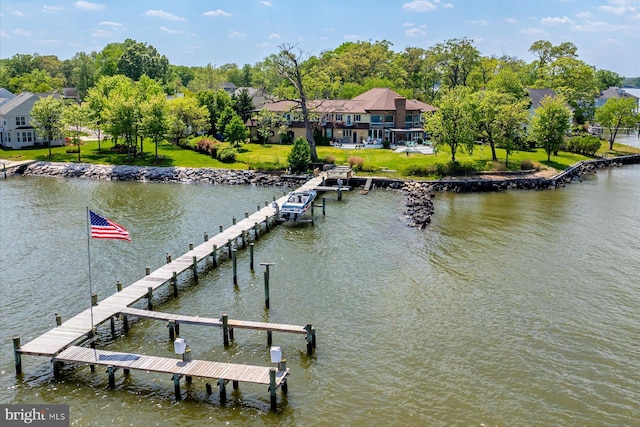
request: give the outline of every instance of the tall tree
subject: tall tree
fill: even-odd
[[[177,143],[189,136],[206,130],[209,122],[209,111],[204,107],[199,105],[198,101],[194,97],[175,98],[168,102],[169,114],[169,136]]]
[[[159,81],[165,81],[168,75],[169,69],[169,61],[164,55],[160,55],[154,46],[143,43],[135,42],[126,48],[118,60],[117,66],[118,72],[125,75],[135,81],[137,81],[144,75]]]
[[[90,123],[89,112],[87,106],[76,103],[72,103],[64,106],[62,113],[62,119],[65,129],[65,134],[70,137],[70,138],[76,146],[78,151],[78,162],[81,162],[81,137],[84,133],[84,128]]]
[[[47,146],[49,150],[49,157],[52,157],[51,146],[52,141],[63,134],[64,126],[62,119],[63,103],[59,97],[55,96],[49,96],[36,101],[30,113],[31,119],[31,123],[37,133],[41,135],[47,139]]]
[[[492,155],[492,159],[497,161],[496,150],[496,146],[501,146],[507,150],[507,156],[513,149],[515,145],[514,141],[522,124],[526,122],[528,114],[528,101],[525,99],[517,100],[513,95],[492,90],[480,91],[475,94],[475,109],[476,115],[474,119],[478,130],[478,137],[490,144]]]
[[[242,88],[237,95],[233,94],[231,97],[233,101],[233,108],[236,113],[246,122],[251,116],[255,108],[253,104],[253,99],[249,94],[247,88]]]
[[[540,105],[535,111],[531,121],[531,137],[538,145],[543,147],[548,156],[547,161],[550,161],[551,154],[557,152],[563,141],[565,135],[570,128],[571,113],[570,109],[566,106],[566,100],[561,94],[554,97],[546,96],[541,100]]]
[[[637,129],[640,121],[640,115],[636,114],[637,108],[637,104],[635,98],[611,98],[603,105],[596,110],[595,116],[596,122],[608,129],[610,134],[609,139],[609,150],[612,150],[615,139],[620,128],[628,128]]]
[[[155,161],[157,164],[159,160],[158,153],[158,148],[160,141],[164,140],[168,134],[169,128],[168,110],[166,97],[162,94],[156,94],[142,104],[141,128],[143,137],[151,138],[155,146]]]
[[[80,99],[85,99],[89,89],[95,85],[95,77],[96,71],[94,58],[84,52],[79,52],[70,60],[71,64],[71,74],[70,85],[77,88]]]
[[[436,146],[441,145],[445,145],[449,147],[451,154],[451,162],[456,163],[456,155],[458,151],[465,152],[472,154],[475,147],[475,135],[473,115],[473,106],[471,100],[471,93],[469,89],[463,86],[456,86],[443,95],[438,106],[439,110],[434,113],[429,115],[426,119],[426,128],[434,141]]]
[[[468,77],[474,68],[479,65],[480,59],[480,54],[477,48],[473,44],[473,40],[468,38],[457,39],[455,38],[447,40],[443,43],[439,43],[429,48],[429,55],[432,55],[435,62],[438,66],[443,76],[443,83],[452,88],[458,86],[466,86]]]
[[[292,100],[297,103],[301,111],[305,130],[306,139],[309,145],[311,154],[311,160],[316,163],[318,159],[314,134],[310,119],[310,114],[308,105],[308,101],[304,79],[304,74],[301,67],[302,53],[293,46],[286,44],[279,45],[280,52],[276,55],[272,55],[270,59],[275,67],[277,73],[286,78],[296,91],[298,98]]]
[[[621,87],[623,83],[624,78],[618,74],[612,71],[604,69],[598,69],[595,73],[598,88],[601,92],[611,87]]]

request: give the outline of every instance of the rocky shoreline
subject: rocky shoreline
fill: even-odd
[[[252,170],[236,170],[205,168],[160,167],[110,165],[104,165],[81,163],[36,162],[27,166],[18,173],[27,176],[44,176],[66,178],[81,178],[120,181],[154,182],[169,183],[224,185],[253,185],[291,187],[295,186],[308,177],[300,177],[282,176],[256,172]]]

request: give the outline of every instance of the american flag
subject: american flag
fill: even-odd
[[[129,233],[125,228],[118,224],[89,210],[91,229],[91,237],[98,239],[117,239],[131,241]]]

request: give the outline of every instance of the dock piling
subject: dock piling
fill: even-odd
[[[111,365],[107,367],[108,378],[109,386],[110,389],[115,389],[115,374],[116,368],[115,368]]]
[[[21,336],[16,334],[13,338],[14,357],[15,365],[16,375],[18,375],[22,374],[22,370],[21,353],[19,352],[21,345]]]
[[[212,248],[212,259],[213,267],[215,268],[217,265],[217,253],[218,249],[216,244],[214,244]]]
[[[174,389],[175,397],[178,402],[182,399],[180,389],[180,375],[176,373],[173,374]]]
[[[98,303],[98,295],[95,293],[94,292],[91,296],[91,302],[92,306],[96,306]]]
[[[168,264],[172,262],[172,257],[167,251],[166,256],[166,263]]]
[[[122,291],[122,285],[121,281],[117,281],[116,285],[117,291],[118,292]]]
[[[192,266],[194,279],[197,283],[198,282],[198,278],[197,263],[197,257],[194,255],[192,258]]]
[[[276,368],[271,368],[270,371],[270,386],[269,384],[270,397],[271,409],[275,411],[277,409],[276,382]]]
[[[254,243],[250,243],[249,245],[250,251],[250,271],[253,272],[254,270]]]
[[[153,304],[152,300],[153,296],[153,289],[150,285],[147,289],[147,290],[148,310],[152,311],[153,309]]]
[[[223,343],[225,347],[230,345],[229,344],[229,333],[228,320],[228,316],[226,313],[222,315],[223,333]]]
[[[204,232],[204,242],[207,242],[209,239],[208,233],[206,232]]]
[[[265,266],[264,279],[265,302],[265,306],[268,310],[270,307],[269,284],[269,267],[271,266],[275,266],[275,263],[264,262],[259,264]]]
[[[219,379],[218,382],[219,389],[220,403],[224,405],[224,403],[225,405],[227,400],[226,391],[226,380],[224,379]]]
[[[233,283],[236,287],[238,285],[237,272],[237,261],[236,256],[237,250],[233,248],[232,253],[232,263],[233,279]]]
[[[173,289],[173,293],[174,297],[177,297],[178,295],[177,276],[177,272],[174,271],[172,274],[171,283],[171,285]]]
[[[61,316],[57,313],[55,313],[56,324],[57,326],[61,326],[62,324],[62,320]]]
[[[145,267],[145,275],[148,275],[146,276],[150,275],[151,269],[150,271],[150,266],[146,266],[148,267]]]

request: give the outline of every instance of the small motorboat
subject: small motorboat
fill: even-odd
[[[306,190],[302,191],[296,191],[289,193],[288,199],[282,206],[280,210],[280,218],[286,221],[290,221],[295,222],[310,209],[317,195],[316,191],[312,190]]]

